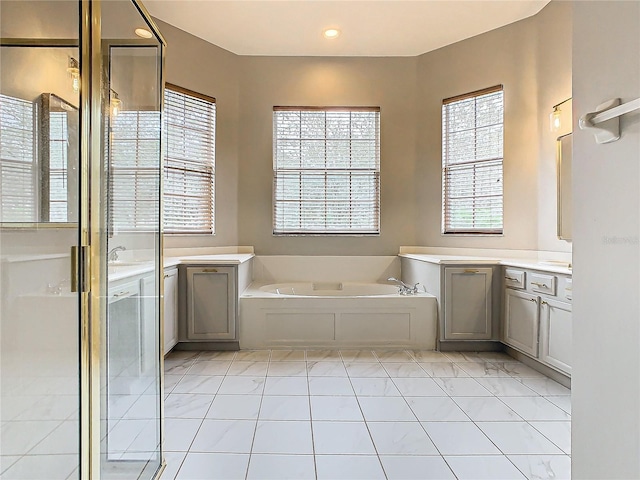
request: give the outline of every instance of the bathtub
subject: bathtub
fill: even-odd
[[[375,347],[425,349],[436,349],[437,307],[436,297],[427,293],[408,296],[399,296],[397,287],[388,283],[346,282],[308,282],[252,283],[239,298],[239,340],[241,349],[278,348],[364,348]]]

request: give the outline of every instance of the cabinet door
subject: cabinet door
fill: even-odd
[[[538,356],[538,332],[539,324],[538,297],[530,294],[508,288],[505,289],[504,318],[504,328],[503,339],[505,343],[523,352],[536,357]]]
[[[450,268],[445,268],[444,317],[445,334],[443,339],[450,340],[488,340],[492,338],[492,268]]]
[[[141,370],[141,333],[140,329],[141,323],[140,280],[125,282],[120,282],[109,287],[108,312],[108,319],[106,327],[106,349],[108,385],[118,377],[136,378],[140,376]]]
[[[571,374],[572,342],[572,313],[570,304],[553,300],[545,300],[541,301],[541,313],[540,317],[541,327],[541,360],[559,369],[568,374]]]
[[[236,288],[235,267],[214,267],[210,268],[190,267],[187,270],[187,340],[235,340],[236,320]]]
[[[165,271],[164,276],[164,354],[166,355],[178,342],[178,272],[176,267]]]

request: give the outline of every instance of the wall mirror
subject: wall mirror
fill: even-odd
[[[52,223],[59,224],[77,223],[78,217],[79,114],[76,107],[54,94],[44,93],[33,101],[2,94],[0,98],[0,171],[2,179],[0,185],[0,224],[14,224]]]
[[[572,133],[558,137],[557,142],[557,201],[558,205],[557,212],[557,234],[559,239],[571,241],[572,237]]]

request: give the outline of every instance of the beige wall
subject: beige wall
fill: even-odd
[[[155,20],[167,42],[167,48],[165,62],[165,78],[167,82],[216,98],[217,117],[216,132],[216,182],[215,211],[216,234],[188,236],[165,235],[165,247],[238,245],[238,180],[239,162],[238,155],[239,137],[239,57],[231,53],[161,21]]]
[[[254,245],[258,254],[335,255],[396,255],[399,245],[415,242],[415,205],[414,199],[416,108],[416,58],[332,58],[242,57],[241,93],[240,164],[239,238],[241,244]],[[373,237],[301,237],[272,235],[272,106],[381,106],[381,235]]]
[[[554,1],[536,16],[417,57],[378,58],[322,57],[274,57],[236,56],[159,21],[160,27],[167,40],[167,80],[218,98],[217,165],[217,233],[216,237],[167,238],[167,246],[242,244],[254,246],[259,254],[387,255],[396,253],[400,245],[488,248],[570,251],[571,244],[556,239],[555,134],[548,131],[548,115],[553,105],[571,95],[571,11],[568,3]],[[365,105],[381,106],[381,235],[377,237],[276,237],[272,235],[272,107],[278,105]],[[497,237],[441,236],[441,99],[503,83],[505,94],[505,206],[504,235]]]

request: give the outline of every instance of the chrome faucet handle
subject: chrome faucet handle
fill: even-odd
[[[126,247],[122,246],[116,246],[108,252],[107,257],[108,261],[110,262],[114,262],[118,260],[118,252],[121,251],[126,251]]]

